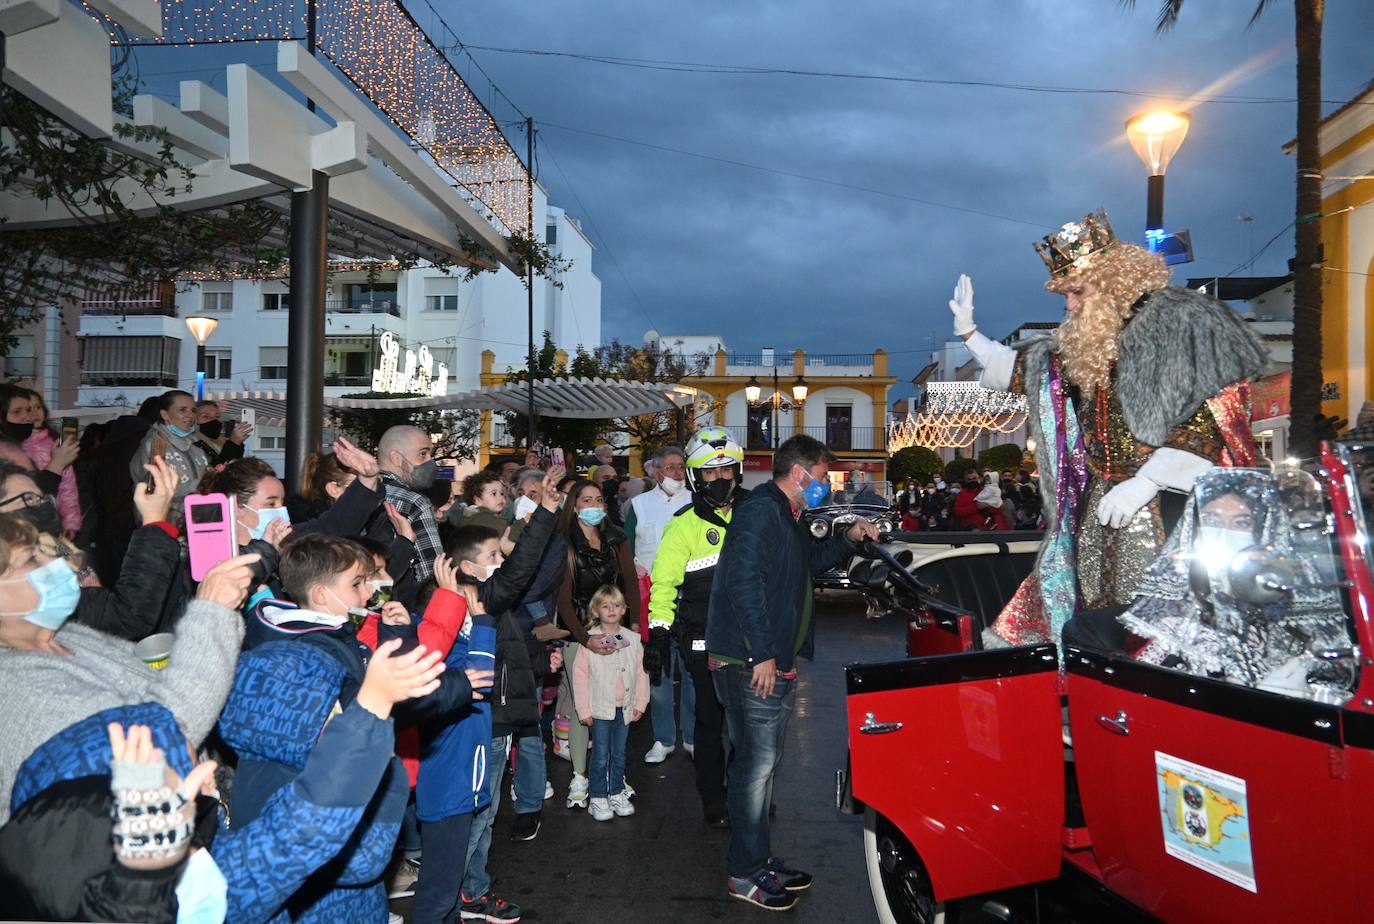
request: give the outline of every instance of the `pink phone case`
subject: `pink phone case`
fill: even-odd
[[[189,494],[184,501],[184,524],[190,560],[190,568],[192,579],[198,582],[217,564],[237,555],[235,504],[233,499],[219,493],[205,495]]]

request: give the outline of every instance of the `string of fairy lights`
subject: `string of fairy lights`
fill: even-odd
[[[926,385],[928,402],[919,411],[889,425],[888,444],[889,455],[914,445],[929,448],[968,448],[984,429],[1006,434],[1019,429],[1026,421],[1027,407],[1024,395],[990,390],[971,382],[931,382]]]
[[[397,0],[316,0],[316,52],[329,60],[441,170],[448,175],[478,212],[505,234],[529,234],[530,174],[495,119],[449,60]],[[247,42],[303,40],[306,33],[306,0],[162,0],[163,36],[150,39],[130,37],[96,9],[85,8],[109,32],[111,43],[186,46]]]

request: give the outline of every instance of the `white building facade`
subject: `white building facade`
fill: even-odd
[[[80,375],[75,404],[81,407],[136,407],[148,397],[175,387],[195,393],[197,350],[184,319],[200,314],[220,321],[206,343],[205,394],[252,391],[284,393],[290,360],[287,335],[290,295],[286,278],[184,281],[132,298],[83,302],[78,332]],[[480,353],[488,348],[497,354],[497,368],[525,366],[528,332],[528,295],[521,279],[505,268],[466,280],[461,268],[446,272],[425,263],[411,269],[367,262],[331,263],[326,296],[326,351],[323,390],[328,397],[369,391],[381,336],[389,331],[405,350],[427,346],[436,364],[447,365],[449,393],[479,388]],[[548,330],[557,345],[570,351],[581,345],[591,348],[601,341],[601,287],[592,265],[594,248],[576,220],[548,202],[541,188],[536,195],[536,227],[551,252],[572,264],[557,276],[562,288],[537,275],[534,281],[534,319],[536,344]],[[261,421],[252,452],[279,469],[284,461],[285,433],[279,422]]]

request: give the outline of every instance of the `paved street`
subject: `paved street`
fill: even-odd
[[[653,767],[641,761],[652,740],[647,719],[631,727],[627,776],[638,791],[635,817],[596,824],[584,812],[564,810],[563,800],[571,774],[570,763],[550,757],[550,773],[557,795],[546,804],[543,826],[535,842],[511,842],[509,799],[504,800],[496,825],[492,854],[496,893],[522,905],[526,921],[553,924],[599,921],[720,922],[772,920],[766,912],[727,898],[724,892],[724,851],[728,832],[705,828],[689,759],[680,748],[664,763]],[[791,920],[850,924],[875,920],[861,855],[861,819],[834,811],[834,772],[845,760],[843,664],[901,654],[903,625],[894,620],[865,620],[863,605],[854,594],[826,592],[817,599],[817,660],[802,667],[795,713],[788,731],[787,749],[774,797],[778,809],[772,834],[774,852],[817,876]],[[393,910],[404,912],[407,902],[394,902]]]

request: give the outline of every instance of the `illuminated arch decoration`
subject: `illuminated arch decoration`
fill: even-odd
[[[1010,433],[1024,425],[1028,413],[1024,395],[986,389],[974,382],[931,382],[926,384],[926,401],[917,412],[889,425],[888,450],[890,455],[908,447],[919,446],[932,449],[947,448],[962,449],[972,445],[981,431],[989,430],[999,433]]]

